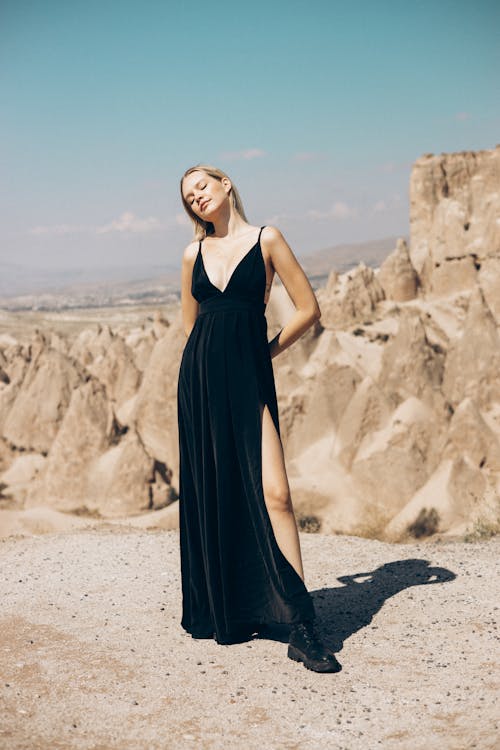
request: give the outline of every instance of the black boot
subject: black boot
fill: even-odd
[[[303,663],[306,668],[318,672],[339,672],[342,668],[340,664],[333,653],[326,648],[319,638],[315,631],[314,622],[311,620],[292,626],[289,639],[288,654],[289,658]]]

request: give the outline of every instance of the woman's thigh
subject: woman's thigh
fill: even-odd
[[[262,428],[262,480],[265,499],[269,510],[291,510],[290,490],[286,471],[284,455],[282,444],[271,415],[269,408],[266,404],[261,410]]]

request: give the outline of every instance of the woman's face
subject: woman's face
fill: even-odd
[[[210,216],[219,210],[222,204],[227,200],[231,185],[229,178],[223,178],[219,180],[210,176],[203,171],[198,170],[191,173],[184,178],[182,188],[182,193],[186,202],[190,207],[194,214],[203,220],[210,221]]]

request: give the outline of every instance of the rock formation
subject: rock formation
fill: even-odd
[[[500,313],[500,298],[497,274],[500,250],[500,145],[491,150],[434,155],[426,155],[418,159],[413,166],[410,182],[410,253],[411,261],[419,276],[422,292],[427,295],[442,296],[470,289],[478,282],[486,281],[487,295],[497,299],[495,313]]]
[[[328,532],[363,534],[392,540],[470,533],[471,529],[500,531],[500,149],[422,157],[414,164],[410,184],[410,248],[400,239],[379,270],[361,265],[345,274],[331,272],[326,286],[316,292],[323,316],[299,340],[273,361],[284,449],[294,505],[301,525]],[[142,515],[150,525],[156,512],[159,525],[176,524],[176,499],[178,490],[177,377],[185,337],[179,308],[169,321],[155,311],[138,327],[88,327],[72,338],[35,330],[28,345],[8,336],[0,337],[0,504],[11,513],[45,504],[56,510],[112,519]],[[275,285],[266,312],[269,340],[285,325],[295,309],[283,286]]]
[[[318,292],[318,298],[322,313],[321,323],[326,328],[335,328],[349,326],[356,322],[361,322],[372,318],[378,302],[384,298],[384,292],[373,270],[362,263],[353,271],[339,276],[336,272],[332,272],[329,277],[326,288]]]
[[[397,242],[396,248],[385,260],[382,264],[377,275],[377,279],[387,299],[404,302],[415,298],[417,294],[418,284],[418,276],[411,262],[408,248],[404,239],[400,238]]]

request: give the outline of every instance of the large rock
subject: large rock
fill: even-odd
[[[43,469],[47,459],[39,454],[22,454],[14,457],[7,470],[0,475],[0,483],[1,493],[4,497],[8,497],[19,504],[23,504],[27,493],[32,482],[40,471]]]
[[[346,327],[358,322],[371,320],[376,312],[378,302],[384,299],[384,292],[373,270],[362,263],[355,270],[339,276],[335,271],[330,274],[326,288],[318,291],[318,299],[322,313],[321,324],[326,328]]]
[[[186,337],[182,327],[180,312],[178,317],[173,321],[162,338],[157,341],[147,366],[131,413],[128,418],[137,431],[148,454],[167,466],[172,473],[172,483],[178,492],[178,474],[179,470],[177,404],[176,397],[179,367],[183,348],[186,342]]]
[[[457,406],[466,397],[472,397],[481,408],[488,408],[489,404],[500,401],[500,339],[494,319],[486,303],[480,287],[476,287],[470,298],[468,310],[462,334],[452,343],[446,359],[442,387],[445,394],[453,406]]]
[[[125,342],[132,352],[136,368],[141,372],[145,370],[157,340],[163,336],[168,329],[168,325],[160,328],[161,336],[156,336],[153,330],[147,330],[143,329],[131,331],[124,337]]]
[[[131,430],[117,444],[112,446],[93,461],[89,468],[87,494],[89,510],[98,510],[101,516],[112,517],[138,514],[154,507],[158,508],[166,506],[171,500],[169,485],[164,483],[160,473],[155,472],[155,462],[146,452],[136,433]]]
[[[432,406],[438,413],[437,418],[441,419],[447,412],[441,390],[445,353],[437,346],[431,345],[427,337],[425,328],[418,312],[410,310],[401,310],[398,333],[384,351],[381,370],[377,382],[395,406],[410,396],[415,396]]]
[[[384,261],[381,266],[377,275],[377,279],[381,286],[386,298],[397,301],[407,301],[415,298],[417,294],[418,282],[418,277],[415,270],[412,266],[407,245],[404,239],[400,238],[397,242],[396,248]]]
[[[339,423],[343,413],[353,395],[360,380],[359,374],[350,366],[333,362],[327,366],[316,376],[307,380],[286,399],[280,399],[280,430],[286,449],[286,458],[293,458],[301,453],[310,445],[326,434],[332,433]]]
[[[410,536],[423,537],[438,533],[461,535],[471,530],[475,522],[498,524],[498,510],[500,499],[496,490],[487,480],[483,472],[471,463],[467,458],[458,457],[443,460],[426,482],[402,510],[388,524],[383,535],[387,540],[394,541],[404,539]]]
[[[132,429],[121,435],[116,425],[105,388],[96,378],[91,378],[86,384],[75,390],[58,433],[50,449],[45,466],[39,480],[34,482],[27,496],[26,507],[34,507],[43,503],[54,509],[110,517],[140,513],[150,509],[164,507],[178,496],[170,485],[170,475],[166,467],[147,454],[137,434]]]
[[[448,441],[443,452],[443,457],[450,458],[466,457],[471,464],[479,468],[496,472],[500,471],[500,442],[497,436],[484,419],[472,398],[467,397],[459,405],[455,411],[451,420],[448,433]]]
[[[410,251],[411,261],[419,276],[422,289],[425,294],[435,296],[455,293],[475,286],[478,271],[487,258],[500,255],[500,146],[490,150],[435,155],[426,155],[417,160],[413,166],[410,182]]]
[[[494,318],[497,325],[500,325],[500,252],[498,257],[490,257],[486,258],[482,261],[478,275],[478,280],[486,302]]]
[[[91,508],[94,504],[94,499],[89,495],[88,478],[90,467],[111,444],[113,427],[113,417],[111,408],[103,385],[92,377],[83,385],[73,390],[71,399],[56,436],[51,445],[41,482],[35,482],[27,500],[27,507],[38,506],[42,501],[50,507],[60,510],[71,511]]]
[[[353,460],[362,441],[368,435],[378,431],[387,423],[391,412],[391,406],[384,393],[371,377],[367,376],[358,386],[354,394],[347,405],[343,413],[337,430],[334,446],[334,451],[345,468],[349,470]]]
[[[86,366],[90,364],[97,358],[105,356],[115,337],[111,329],[108,325],[99,325],[96,330],[88,328],[82,330],[73,343],[70,350],[70,356],[76,359]]]
[[[106,352],[95,357],[93,361],[87,365],[87,369],[101,382],[105,385],[108,396],[112,402],[116,404],[117,408],[134,396],[138,389],[141,379],[141,373],[135,365],[134,358],[132,351],[120,336],[114,336]]]
[[[376,507],[381,528],[400,510],[426,481],[438,463],[443,441],[442,432],[437,426],[433,411],[425,403],[411,396],[399,406],[391,417],[387,425],[377,432],[368,434],[361,443],[351,467],[351,473],[360,495],[364,497],[367,506],[372,504]]]
[[[37,341],[33,349],[33,355],[22,383],[18,390],[3,423],[3,435],[13,445],[19,448],[44,453],[48,451],[57,433],[73,392],[83,381],[83,372],[72,359],[56,350],[48,348]]]

